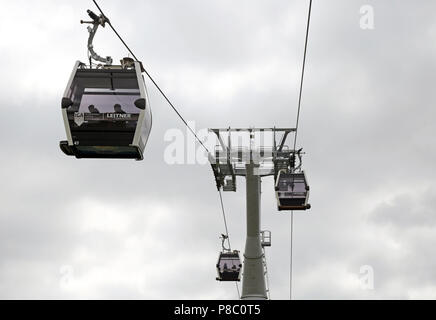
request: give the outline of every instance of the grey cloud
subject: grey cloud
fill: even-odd
[[[64,138],[59,102],[74,61],[85,58],[86,31],[77,21],[86,17],[85,9],[92,8],[90,1],[79,1],[72,6],[52,1],[34,3],[22,1],[8,4],[0,33],[2,39],[0,57],[7,62],[0,77],[0,156],[1,199],[0,220],[0,296],[9,298],[236,298],[235,286],[216,283],[214,266],[220,246],[218,237],[223,230],[220,208],[211,170],[207,165],[167,165],[162,158],[166,145],[163,138],[167,129],[184,127],[149,82],[148,88],[152,104],[154,125],[143,162],[74,160],[66,157],[58,150],[58,141]],[[434,38],[436,27],[432,13],[436,8],[432,1],[423,1],[418,8],[414,2],[337,1],[314,2],[299,138],[299,143],[307,152],[304,162],[311,186],[312,212],[295,215],[294,292],[296,298],[392,298],[431,297],[435,282],[433,251],[434,245],[432,204],[435,190],[434,107]],[[237,126],[294,126],[307,3],[303,1],[193,1],[131,1],[128,5],[136,10],[123,10],[125,3],[110,1],[103,3],[107,14],[187,120],[195,120],[197,128]],[[267,252],[272,298],[284,300],[289,294],[289,217],[276,211],[271,177],[262,183],[262,227],[273,232],[273,245]],[[245,229],[244,179],[238,179],[238,193],[224,195],[233,247],[243,250]],[[117,58],[127,54],[107,28],[97,34],[96,48]],[[370,264],[375,268],[376,287],[373,292],[361,291],[354,282],[363,264]],[[359,6],[370,3],[375,7],[376,27],[372,32],[359,29]],[[75,287],[62,290],[60,268],[70,264],[75,270]],[[17,28],[15,40],[4,31],[24,9],[34,15]],[[62,22],[48,19],[49,13],[60,14]]]
[[[371,214],[371,220],[378,224],[391,225],[397,228],[401,228],[405,231],[415,227],[428,228],[433,228],[436,224],[436,215],[434,207],[435,203],[435,193],[431,191],[427,190],[414,197],[406,193],[397,196],[388,203],[384,203],[378,206]]]

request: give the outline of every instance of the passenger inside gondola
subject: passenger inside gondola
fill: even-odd
[[[236,271],[240,269],[239,265],[240,261],[239,260],[227,259],[225,261],[221,260],[220,272],[234,272],[236,269]],[[231,267],[229,267],[228,263],[230,263]]]
[[[88,108],[89,112],[94,114],[98,114],[100,113],[98,109],[93,105],[89,105]]]
[[[122,108],[120,104],[116,104],[115,103],[114,108],[115,113],[120,114],[126,114],[126,112],[122,110]]]

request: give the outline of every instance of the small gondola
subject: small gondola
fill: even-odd
[[[216,280],[221,281],[240,281],[241,270],[242,264],[239,255],[239,251],[235,250],[230,252],[220,252],[217,264],[216,266],[218,275]]]
[[[308,203],[309,195],[309,188],[306,177],[304,171],[296,173],[292,173],[284,171],[280,171],[276,180],[276,186],[275,186],[277,202],[279,211],[284,210],[306,210],[311,208],[310,204]]]

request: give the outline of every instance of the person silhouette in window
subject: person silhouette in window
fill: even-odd
[[[93,114],[98,114],[100,113],[98,109],[93,105],[89,105],[88,108],[89,112]]]
[[[126,112],[122,110],[122,108],[120,104],[116,104],[115,103],[114,108],[115,113],[120,114],[126,114]]]

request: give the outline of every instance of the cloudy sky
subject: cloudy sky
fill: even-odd
[[[90,1],[0,1],[0,60],[2,64],[0,76],[0,179],[1,183],[0,232],[0,298],[237,299],[235,285],[215,282],[215,264],[220,247],[219,234],[224,232],[218,197],[210,167],[202,164],[170,165],[163,160],[168,143],[163,139],[168,130],[186,130],[152,85],[148,83],[154,122],[144,161],[80,160],[64,156],[57,145],[65,136],[60,108],[61,97],[75,61],[86,59],[87,30],[78,20],[87,18],[86,9],[95,9]],[[298,299],[391,299],[436,298],[436,172],[435,127],[436,33],[436,2],[404,0],[314,0],[299,138],[299,145],[305,148],[304,166],[311,186],[311,211],[294,215],[294,297]],[[116,27],[187,120],[194,121],[197,130],[211,127],[294,126],[308,1],[298,0],[189,0],[101,1],[101,5]],[[266,250],[272,299],[289,299],[289,214],[277,213],[272,178],[265,178],[262,184],[262,228],[272,231],[272,247]],[[245,241],[245,182],[240,178],[237,193],[223,194],[233,247],[243,250]],[[95,42],[97,52],[118,59],[128,54],[108,28],[98,32]],[[360,8],[370,4],[374,11],[374,29],[362,30]],[[367,270],[373,270],[374,289],[362,285]]]

